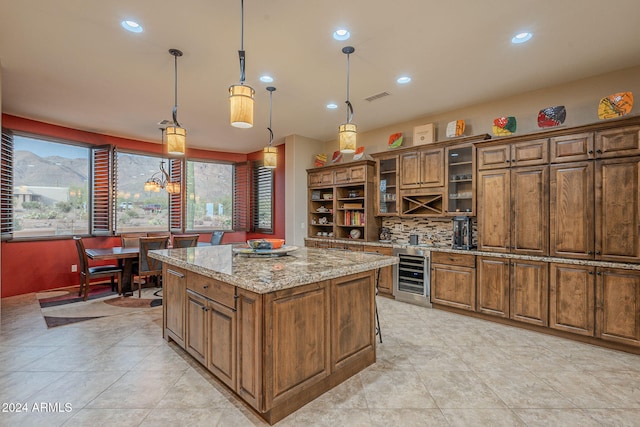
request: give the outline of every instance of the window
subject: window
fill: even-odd
[[[144,183],[156,173],[160,174],[160,163],[162,159],[158,156],[146,155],[118,151],[117,156],[117,189],[115,206],[116,224],[117,233],[148,231],[169,231],[168,196],[165,190],[154,192],[144,191]],[[164,167],[168,172],[168,161],[164,159]]]
[[[190,231],[231,230],[233,226],[232,221],[233,217],[234,171],[234,166],[230,164],[200,161],[187,161],[186,178],[186,221],[185,228]]]
[[[253,168],[253,181],[252,204],[252,225],[253,231],[261,233],[273,233],[273,169],[266,168],[260,163],[256,163]]]
[[[72,235],[89,233],[89,206],[90,148],[57,141],[43,139],[31,136],[15,134],[13,138],[13,176],[12,193],[13,223],[8,225],[11,229],[14,238]],[[3,235],[6,230],[6,223],[3,227]],[[3,147],[5,144],[3,135]]]

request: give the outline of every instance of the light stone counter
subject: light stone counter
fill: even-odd
[[[250,257],[232,252],[233,245],[214,246],[150,251],[149,255],[168,264],[234,285],[250,291],[262,294],[380,268],[399,263],[397,257],[387,256],[376,254],[338,250],[329,250],[301,247],[281,257]]]
[[[364,246],[364,251],[373,250],[368,248],[380,247],[399,248],[415,247],[436,252],[442,252],[464,254],[501,258],[548,262],[588,266],[613,268],[633,270],[640,270],[640,264],[624,262],[617,262],[564,258],[545,256],[524,255],[518,254],[482,251],[475,249],[470,250],[452,249],[450,245],[436,244],[429,244],[409,245],[408,242],[361,242],[347,241],[351,244],[358,244]],[[316,242],[344,243],[344,240],[321,238],[315,238],[311,237],[304,240]]]

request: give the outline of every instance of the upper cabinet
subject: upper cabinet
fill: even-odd
[[[610,129],[601,131],[580,133],[555,137],[551,138],[550,150],[551,152],[551,163],[558,163],[589,160],[640,155],[640,126],[629,126],[629,127]]]
[[[324,187],[333,185],[334,175],[334,170],[319,170],[321,171],[308,172],[308,187]]]
[[[475,209],[475,198],[476,194],[474,182],[475,168],[475,152],[473,144],[466,144],[446,147],[447,205],[446,213],[453,215],[474,215]]]
[[[548,163],[548,139],[538,139],[536,140],[526,141],[485,146],[478,147],[477,152],[478,166],[478,170],[497,169],[518,166],[531,166],[540,165]]]
[[[334,180],[335,184],[344,184],[357,183],[364,182],[367,177],[367,165],[358,165],[354,166],[339,168],[334,170]]]
[[[398,216],[398,167],[398,155],[391,155],[382,157],[376,159],[376,164],[378,173],[377,180],[376,205],[376,214],[380,216]]]
[[[400,155],[400,189],[406,189],[423,188],[444,187],[444,147],[440,147],[433,149],[424,149],[410,152],[406,152]]]

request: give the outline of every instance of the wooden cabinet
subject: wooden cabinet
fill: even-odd
[[[237,394],[254,408],[260,410],[262,406],[263,384],[262,380],[264,371],[263,366],[263,300],[262,295],[239,288],[237,292],[236,337],[237,348],[236,352],[237,356]]]
[[[640,189],[640,157],[631,157],[551,165],[550,177],[550,221],[551,255],[583,259],[591,259],[626,262],[640,262]]]
[[[595,326],[595,267],[556,263],[550,263],[549,324],[551,328],[586,336],[594,336]]]
[[[548,163],[548,139],[532,140],[506,144],[482,146],[477,147],[477,154],[478,170],[497,169],[508,167],[542,165]]]
[[[598,158],[607,158],[629,156],[635,156],[640,155],[640,126],[627,126],[629,127],[617,128],[595,132],[595,140],[596,154]]]
[[[360,182],[364,182],[367,177],[367,169],[366,165],[359,165],[355,166],[347,167],[335,169],[334,174],[334,183],[337,184],[353,183]]]
[[[548,326],[548,291],[549,287],[548,270],[548,263],[539,261],[515,260],[510,260],[510,318],[519,321],[542,326]]]
[[[593,159],[595,155],[594,146],[594,136],[592,132],[585,132],[576,134],[554,137],[550,139],[550,159],[551,163],[558,163],[576,161],[581,161]]]
[[[596,325],[595,336],[604,340],[630,345],[636,347],[640,347],[640,272],[636,271],[607,268],[598,268],[596,282]]]
[[[186,321],[185,316],[186,284],[186,271],[173,266],[169,267],[163,264],[163,313],[164,333],[165,339],[171,339],[184,348],[185,342],[185,325]]]
[[[186,349],[190,354],[230,388],[236,392],[237,387],[236,376],[237,345],[236,340],[236,305],[235,287],[200,275],[189,273],[187,288],[187,332],[185,344]]]
[[[478,265],[477,270],[477,311],[482,313],[504,318],[509,318],[509,260],[495,257],[478,256],[477,261]]]
[[[443,187],[445,183],[444,178],[444,147],[430,149],[425,149],[414,151],[406,152],[400,155],[400,185],[401,189]]]
[[[380,216],[398,216],[399,189],[398,184],[398,155],[381,157],[376,159],[376,165],[378,173],[377,181],[376,204],[376,213]]]
[[[380,221],[375,215],[376,206],[374,200],[374,161],[367,160],[353,163],[349,166],[335,165],[318,170],[318,168],[308,170],[309,182],[313,182],[311,176],[325,175],[330,174],[334,177],[331,185],[309,187],[308,218],[308,236],[363,241],[378,240]]]
[[[477,311],[482,313],[528,323],[544,326],[548,325],[548,266],[546,262],[510,259],[484,256],[479,256],[478,261],[478,268]]]
[[[476,311],[476,287],[475,256],[473,255],[432,252],[431,257],[431,303],[445,305],[471,311]]]
[[[460,145],[446,146],[446,153],[447,201],[446,213],[453,215],[474,215],[475,211],[475,200],[476,192],[474,176],[475,174],[475,150],[472,144],[469,143]]]
[[[538,166],[534,167],[521,167],[509,169],[491,169],[478,172],[478,249],[496,252],[509,252],[542,256],[548,254],[549,201],[548,194],[548,166]]]
[[[394,298],[393,293],[393,267],[391,266],[380,268],[378,279],[378,291],[380,295],[392,298]],[[389,256],[393,256],[393,248],[389,247],[372,246],[368,246],[362,249],[366,252],[373,252]]]
[[[308,172],[308,187],[324,187],[333,185],[333,177],[334,175],[332,170],[322,170],[315,172]]]

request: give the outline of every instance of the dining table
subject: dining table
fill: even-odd
[[[131,247],[121,247],[99,248],[87,248],[85,251],[89,259],[102,261],[105,260],[122,260],[123,264],[123,268],[121,289],[124,296],[130,296],[133,292],[131,285],[132,285],[132,274],[134,261],[138,260],[139,254],[139,247],[135,246]],[[212,244],[205,242],[198,242],[198,247],[209,246]]]

